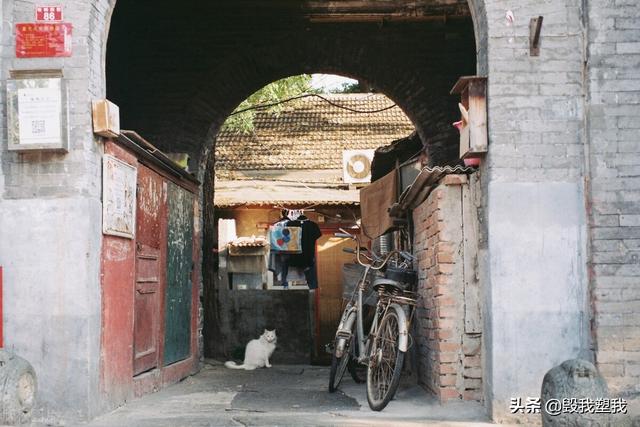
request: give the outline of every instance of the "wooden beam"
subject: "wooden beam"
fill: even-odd
[[[318,14],[309,14],[305,16],[311,23],[372,23],[395,22],[441,22],[445,23],[452,20],[462,20],[469,19],[469,16],[463,15],[410,15],[394,13],[320,13]]]
[[[480,287],[478,271],[478,243],[479,237],[476,200],[479,189],[478,178],[474,175],[469,176],[469,185],[462,185],[462,208],[463,230],[463,263],[464,309],[464,333],[482,333],[482,328],[481,301],[482,297]]]
[[[470,11],[466,0],[459,0],[455,3],[439,3],[432,0],[398,0],[394,1],[386,0],[373,1],[369,0],[342,0],[338,1],[310,0],[306,1],[294,0],[233,0],[231,1],[221,2],[216,7],[222,9],[235,9],[244,8],[278,10],[314,14],[398,14],[410,16],[443,16],[458,15],[470,17]]]

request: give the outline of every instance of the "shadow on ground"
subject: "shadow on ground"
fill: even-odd
[[[203,366],[201,372],[159,392],[133,401],[113,412],[103,416],[86,425],[93,427],[152,426],[156,427],[197,426],[386,426],[418,426],[429,425],[450,426],[477,426],[490,425],[483,408],[479,403],[464,402],[448,405],[440,405],[417,385],[402,384],[395,398],[384,411],[376,413],[370,410],[367,404],[364,384],[355,384],[347,374],[339,391],[331,394],[327,390],[329,371],[326,367],[296,365],[276,366],[272,368],[249,371],[225,369],[221,363],[209,360]]]

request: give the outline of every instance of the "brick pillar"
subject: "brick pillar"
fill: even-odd
[[[417,310],[417,340],[419,355],[419,382],[443,401],[453,399],[480,400],[482,392],[481,347],[481,337],[479,333],[465,333],[465,290],[463,214],[463,192],[468,190],[466,176],[450,175],[443,179],[441,183],[413,213],[414,225],[414,251],[418,259],[419,277],[418,291],[421,298]],[[468,270],[467,274],[476,274]]]

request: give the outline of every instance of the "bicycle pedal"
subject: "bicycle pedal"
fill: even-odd
[[[327,352],[329,354],[333,354],[335,348],[334,343],[328,343],[324,345],[325,352]]]

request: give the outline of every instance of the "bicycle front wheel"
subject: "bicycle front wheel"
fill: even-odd
[[[355,321],[351,317],[351,316],[355,317],[355,313],[352,313],[349,317],[346,324],[351,326],[351,330],[349,336],[336,336],[330,371],[329,392],[332,393],[336,391],[345,373],[351,357],[351,346],[355,336]]]
[[[399,317],[395,310],[391,309],[384,315],[373,341],[367,371],[367,397],[370,408],[375,411],[382,411],[394,396],[399,384],[405,353],[399,349],[400,324]]]

